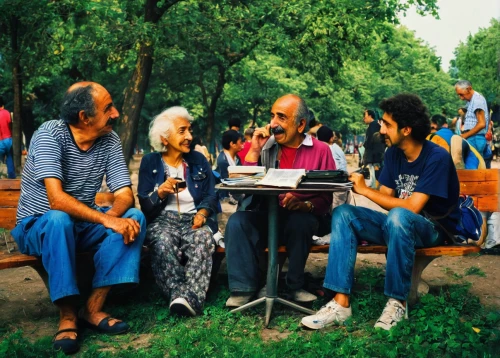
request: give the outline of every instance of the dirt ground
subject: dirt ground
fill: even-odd
[[[50,336],[54,333],[58,316],[57,311],[51,303],[45,286],[36,271],[29,267],[0,270],[0,325],[3,326],[7,323],[15,323],[15,326],[21,329],[33,340],[43,336]],[[471,283],[471,292],[479,297],[483,304],[500,310],[500,256],[481,255],[466,257],[443,257],[435,259],[426,269],[423,274],[423,278],[428,284],[431,290],[436,290],[442,286],[466,281]],[[327,254],[310,254],[306,270],[316,277],[324,276],[327,260]],[[357,262],[357,268],[365,265],[385,266],[385,255],[369,254],[359,254]],[[223,208],[224,212],[221,216],[221,224],[222,230],[230,214],[236,210],[234,206],[224,203]],[[355,195],[356,204],[382,210],[365,198]],[[130,167],[134,184],[136,185],[139,158],[135,158],[132,162]],[[484,276],[474,275],[466,275],[466,270],[474,266],[479,268],[480,272],[484,272]],[[5,251],[5,244],[1,243],[0,249]],[[225,261],[220,272],[225,273]],[[498,163],[494,163],[494,167],[499,167]],[[277,337],[270,337],[270,339],[277,339]],[[350,165],[352,171],[354,166]]]

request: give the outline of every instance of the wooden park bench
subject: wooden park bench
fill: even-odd
[[[0,228],[4,228],[3,239],[6,246],[0,254],[0,270],[3,269],[30,266],[37,270],[45,281],[44,271],[40,259],[32,256],[24,255],[18,252],[17,248],[8,231],[15,227],[17,206],[20,193],[20,180],[0,180]],[[458,170],[461,193],[471,195],[474,199],[476,207],[481,211],[498,212],[500,208],[499,196],[500,190],[500,169],[488,169],[486,170]],[[460,246],[448,245],[416,250],[416,256],[412,276],[412,282],[409,301],[414,303],[417,299],[417,292],[423,271],[431,261],[440,256],[462,256],[480,252],[480,246]],[[387,250],[386,246],[369,245],[357,247],[359,253],[385,254]],[[97,193],[96,202],[99,206],[111,205],[115,197],[110,193]],[[329,245],[313,246],[310,252],[317,253],[328,253]],[[216,252],[220,255],[224,254],[224,249],[219,247]],[[279,252],[286,252],[285,247],[280,247]]]
[[[19,253],[16,244],[10,235],[10,231],[16,226],[16,215],[18,202],[20,194],[20,185],[21,181],[18,179],[11,179],[7,180],[0,180],[0,229],[4,229],[0,234],[0,248],[5,244],[5,248],[0,252],[0,270],[10,268],[29,266],[33,267],[40,275],[45,282],[46,276],[41,260],[37,257],[26,255]],[[111,193],[98,193],[96,196],[96,204],[100,206],[112,206],[115,196]],[[90,256],[89,253],[84,253],[80,256]]]

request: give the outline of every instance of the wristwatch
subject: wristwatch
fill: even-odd
[[[309,207],[309,211],[307,212],[312,213],[314,209],[314,204],[313,206],[312,202],[308,201],[303,202]]]

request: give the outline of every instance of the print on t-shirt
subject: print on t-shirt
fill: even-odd
[[[396,191],[398,194],[398,198],[402,199],[406,199],[410,197],[414,191],[419,177],[418,175],[399,174],[399,178],[395,180],[396,184]]]

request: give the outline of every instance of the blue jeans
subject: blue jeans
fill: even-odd
[[[354,271],[358,245],[362,240],[388,247],[387,255],[386,274],[384,291],[385,295],[403,301],[407,299],[411,285],[411,278],[416,248],[437,246],[443,243],[442,237],[431,222],[422,216],[402,208],[394,208],[387,214],[362,207],[358,207],[345,204],[334,209],[332,216],[332,229],[327,268],[324,283],[324,287],[339,293],[350,294],[354,278]]]
[[[13,157],[12,138],[8,138],[6,139],[0,140],[0,158],[2,161],[5,156],[6,158],[6,163],[8,175],[9,180],[10,179],[15,179],[16,177],[15,169],[13,159]]]
[[[94,251],[94,259],[95,272],[92,285],[95,288],[127,283],[139,283],[139,268],[141,251],[146,232],[146,221],[142,212],[136,209],[130,209],[121,217],[134,219],[138,221],[141,227],[140,234],[132,244],[124,245],[123,236],[99,224],[77,221],[64,212],[56,210],[50,210],[42,215],[31,216],[23,219],[11,232],[21,252],[29,255],[40,256],[44,267],[48,274],[50,297],[53,302],[62,298],[79,294],[76,279],[76,252]],[[103,208],[99,211],[106,212],[110,208]]]
[[[476,134],[466,139],[467,140],[471,146],[472,145],[484,159],[485,147],[486,149],[487,142],[484,134]]]
[[[258,259],[259,255],[267,246],[268,225],[269,217],[267,211],[236,211],[228,220],[225,232],[225,246],[229,288],[231,292],[254,292],[258,289],[260,273]],[[329,224],[329,218],[320,218],[312,214],[278,208],[279,232],[279,243],[286,246],[289,263],[286,281],[288,287],[293,290],[302,288],[304,284],[304,269],[312,242],[312,236],[317,234],[322,235],[327,233],[329,226],[324,224],[326,220]]]

